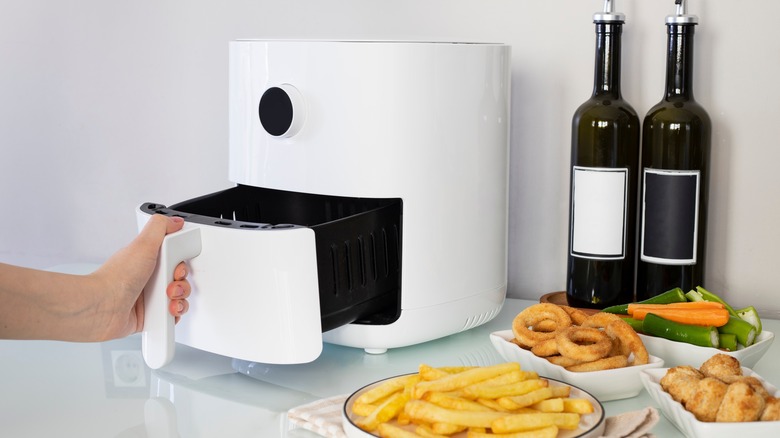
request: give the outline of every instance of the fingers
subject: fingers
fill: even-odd
[[[167,285],[166,292],[167,296],[172,300],[180,300],[185,299],[189,297],[191,292],[191,287],[188,281],[184,280],[175,280]]]
[[[169,283],[166,289],[166,293],[170,300],[169,307],[169,311],[172,316],[176,317],[176,322],[178,322],[180,316],[187,312],[189,305],[186,299],[190,296],[191,291],[191,287],[189,283],[186,279],[187,275],[187,267],[184,262],[180,262],[174,270],[173,277],[173,281]],[[150,221],[155,220],[159,222],[163,222],[166,227],[165,234],[167,235],[182,229],[184,222],[182,218],[176,217],[167,217],[160,215],[153,215]]]
[[[173,281],[168,284],[166,288],[166,294],[171,301],[169,303],[169,313],[175,317],[175,321],[178,322],[181,316],[188,311],[189,305],[187,299],[191,293],[191,287],[186,278],[188,274],[187,266],[184,262],[180,262],[174,270],[173,277]],[[183,226],[183,219],[178,217],[167,217],[160,215],[153,215],[146,227],[156,230],[157,236],[164,225],[166,235],[180,230]]]
[[[169,304],[169,311],[171,315],[178,318],[188,311],[189,305],[187,299],[191,293],[191,287],[188,281],[183,279],[179,280],[175,280],[168,284],[166,291],[167,296],[171,300]],[[176,271],[184,265],[182,262],[177,268]],[[186,276],[186,269],[183,268],[184,274],[182,277]]]
[[[178,281],[183,280],[186,278],[187,274],[187,267],[185,263],[181,261],[176,267],[174,271],[173,278],[173,279]]]
[[[172,316],[176,317],[176,321],[184,314],[188,311],[189,304],[186,300],[182,299],[180,300],[171,300],[169,304],[169,311]]]

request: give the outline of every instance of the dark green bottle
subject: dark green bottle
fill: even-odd
[[[597,308],[633,301],[634,294],[636,239],[636,198],[638,190],[640,124],[636,112],[622,97],[620,88],[621,78],[621,36],[625,15],[613,12],[614,1],[606,0],[603,13],[594,14],[596,44],[594,86],[592,96],[575,111],[572,127],[571,173],[569,226],[569,249],[567,267],[567,301],[571,306]]]
[[[687,14],[686,0],[676,0],[677,12],[666,19],[668,37],[665,96],[662,101],[650,109],[644,121],[643,129],[641,214],[640,225],[640,253],[637,272],[637,299],[642,300],[676,287],[686,291],[703,284],[705,250],[711,132],[711,122],[707,113],[693,98],[694,30],[699,18]]]

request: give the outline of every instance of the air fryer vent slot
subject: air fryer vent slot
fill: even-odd
[[[330,257],[333,276],[333,282],[330,291],[336,295],[354,292],[378,281],[382,281],[397,273],[399,257],[400,237],[397,226],[393,226],[390,232],[385,228],[370,232],[367,239],[362,235],[356,236],[354,240],[345,240],[341,245],[335,244],[330,245]]]
[[[465,331],[483,324],[493,319],[500,311],[502,307],[501,304],[493,309],[487,312],[478,315],[474,315],[468,318],[467,319],[464,324],[460,331]]]

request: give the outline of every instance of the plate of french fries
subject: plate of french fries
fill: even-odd
[[[637,365],[605,370],[584,372],[578,372],[570,371],[564,367],[553,363],[542,357],[535,356],[532,352],[517,345],[514,341],[514,335],[511,329],[490,333],[490,341],[504,360],[519,362],[524,369],[536,371],[542,375],[574,385],[590,393],[602,402],[629,398],[637,396],[643,389],[639,376],[642,370],[664,367],[664,360],[655,356],[649,355],[649,363],[642,365]]]
[[[348,397],[343,408],[343,429],[349,438],[382,437],[394,438],[427,437],[488,438],[498,436],[523,436],[568,438],[575,437],[596,437],[601,435],[605,427],[603,407],[595,397],[583,390],[556,380],[540,376],[534,371],[523,370],[517,362],[508,362],[495,365],[478,367],[434,367],[424,364],[419,366],[418,372],[388,378],[365,386]]]

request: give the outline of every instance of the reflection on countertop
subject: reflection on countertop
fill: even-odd
[[[434,366],[455,365],[488,365],[503,361],[488,339],[491,332],[509,329],[515,315],[533,301],[508,299],[500,315],[485,325],[427,343],[391,350],[375,356],[358,349],[326,344],[320,357],[311,363],[292,365],[257,364],[216,355],[177,344],[175,360],[163,369],[151,371],[142,360],[140,335],[103,343],[74,343],[47,341],[0,341],[0,416],[2,435],[17,438],[52,436],[155,438],[228,436],[232,438],[259,437],[312,438],[315,434],[300,429],[288,430],[286,415],[288,409],[325,397],[349,394],[370,383],[395,375],[416,371],[421,362]],[[641,409],[655,404],[644,390],[638,397],[603,403],[608,416]],[[780,346],[774,344],[753,370],[776,385],[780,382],[780,370],[775,365],[780,358]],[[682,436],[664,417],[652,431],[656,436],[671,437]],[[765,320],[764,328],[780,333],[780,320]]]
[[[373,355],[358,349],[326,344],[320,357],[311,363],[294,365],[274,365],[253,363],[220,356],[177,344],[174,362],[159,370],[150,370],[143,361],[140,335],[97,344],[44,341],[0,341],[0,372],[3,376],[0,407],[4,435],[18,437],[63,436],[98,437],[149,437],[278,436],[301,437],[315,435],[303,430],[287,431],[286,410],[320,398],[350,393],[367,384],[391,375],[415,371],[421,362],[437,365],[485,365],[498,362],[500,358],[487,340],[487,329],[477,329],[415,346],[389,350],[386,354]]]

